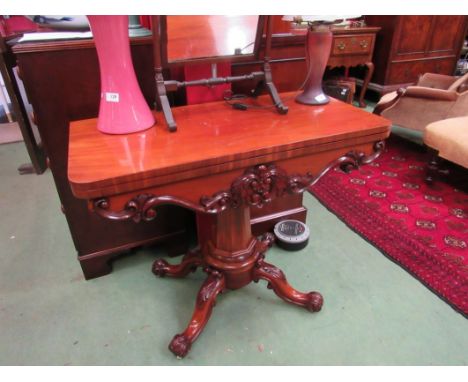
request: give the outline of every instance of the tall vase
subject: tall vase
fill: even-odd
[[[98,130],[104,133],[113,134],[126,134],[141,131],[149,128],[154,125],[155,119],[143,96],[137,81],[131,57],[128,33],[128,16],[88,16],[89,21],[97,51],[99,62],[101,81],[101,95],[98,120]]]
[[[320,25],[318,26],[311,26],[307,32],[306,43],[306,59],[308,71],[308,77],[304,87],[304,91],[296,97],[296,101],[299,103],[311,105],[321,105],[329,103],[329,97],[324,94],[322,87],[322,80],[327,64],[329,58],[332,45],[333,36],[329,27],[325,25]]]

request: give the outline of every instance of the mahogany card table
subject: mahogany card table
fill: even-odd
[[[157,123],[147,131],[126,135],[104,135],[96,129],[97,118],[70,122],[68,176],[74,196],[90,201],[88,207],[108,221],[110,230],[114,221],[133,219],[137,225],[158,218],[158,205],[175,204],[195,211],[197,217],[198,247],[184,256],[180,264],[172,265],[162,258],[155,261],[151,270],[158,276],[183,277],[200,266],[208,275],[200,288],[192,317],[184,332],[175,336],[168,347],[178,357],[184,357],[207,323],[218,295],[225,290],[234,290],[262,279],[281,299],[314,312],[321,310],[323,299],[319,292],[300,292],[291,287],[280,269],[265,261],[265,253],[273,243],[273,235],[268,233],[258,238],[251,234],[249,205],[261,206],[289,194],[299,194],[305,191],[330,169],[340,166],[345,170],[368,163],[380,154],[390,130],[390,121],[334,99],[327,105],[319,106],[300,105],[294,102],[295,92],[280,95],[289,109],[289,114],[279,115],[273,107],[253,108],[246,111],[235,110],[224,102],[219,102],[173,108],[179,128],[175,133],[168,132],[161,112],[155,112]],[[267,105],[272,103],[261,96],[255,103]]]

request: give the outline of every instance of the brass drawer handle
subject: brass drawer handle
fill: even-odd
[[[363,48],[367,48],[368,46],[368,42],[367,40],[363,40],[360,42],[360,46]]]
[[[344,50],[346,46],[346,44],[342,42],[340,42],[337,44],[337,48],[340,50]]]

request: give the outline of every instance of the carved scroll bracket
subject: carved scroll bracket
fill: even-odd
[[[107,219],[120,221],[132,219],[136,222],[154,220],[157,215],[156,208],[161,205],[170,204],[181,206],[198,212],[216,214],[228,208],[236,208],[243,204],[260,207],[285,194],[298,194],[302,193],[312,186],[329,171],[337,166],[347,171],[351,168],[357,168],[374,160],[383,152],[385,145],[383,140],[374,144],[374,153],[368,156],[362,152],[352,151],[332,162],[315,176],[309,173],[302,175],[289,175],[282,169],[273,164],[263,164],[255,166],[246,170],[243,175],[234,180],[229,190],[221,191],[211,196],[202,196],[198,204],[170,196],[156,196],[152,194],[140,194],[126,203],[122,211],[111,211],[108,198],[95,199],[93,203],[94,209],[99,215]]]
[[[142,220],[146,221],[150,221],[156,218],[157,213],[155,207],[149,203],[148,203],[155,195],[147,194],[140,194],[126,203],[124,209],[120,211],[109,211],[109,202],[108,198],[102,198],[96,199],[93,203],[94,210],[98,215],[111,220],[122,221],[131,219],[138,223]]]

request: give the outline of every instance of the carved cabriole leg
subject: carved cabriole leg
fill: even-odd
[[[181,263],[173,265],[168,263],[165,259],[158,259],[153,263],[152,270],[155,275],[162,277],[166,276],[173,277],[184,277],[190,273],[195,271],[198,267],[203,265],[203,261],[201,253],[198,249],[193,251],[189,251],[182,259]]]
[[[253,281],[257,282],[261,279],[268,281],[268,288],[273,290],[280,298],[290,303],[304,307],[312,312],[316,312],[320,311],[323,303],[323,298],[320,293],[316,292],[303,293],[296,290],[289,285],[283,272],[275,266],[264,261],[264,257],[262,254],[259,258],[253,271]]]
[[[272,244],[274,239],[272,234],[266,234],[259,240],[252,236],[250,226],[250,210],[248,205],[242,205],[237,208],[230,208],[215,215],[197,214],[197,221],[200,245],[202,249],[203,265],[209,275],[200,290],[192,318],[184,332],[175,336],[169,346],[170,350],[179,357],[184,357],[189,351],[192,345],[204,328],[210,316],[217,295],[225,289],[238,289],[252,282],[252,272],[258,259]],[[158,261],[152,269],[162,273],[167,272],[167,263]]]
[[[175,336],[174,337],[169,346],[170,351],[179,357],[184,357],[189,351],[192,344],[202,332],[210,317],[212,309],[215,304],[217,295],[222,292],[225,287],[225,278],[223,274],[215,270],[207,269],[208,275],[199,292],[197,298],[194,312],[188,325],[184,332]]]
[[[367,69],[366,73],[361,89],[359,97],[359,105],[362,109],[362,107],[366,107],[366,103],[364,101],[365,94],[369,83],[374,71],[374,65],[372,62],[368,62],[364,65],[366,65]]]

